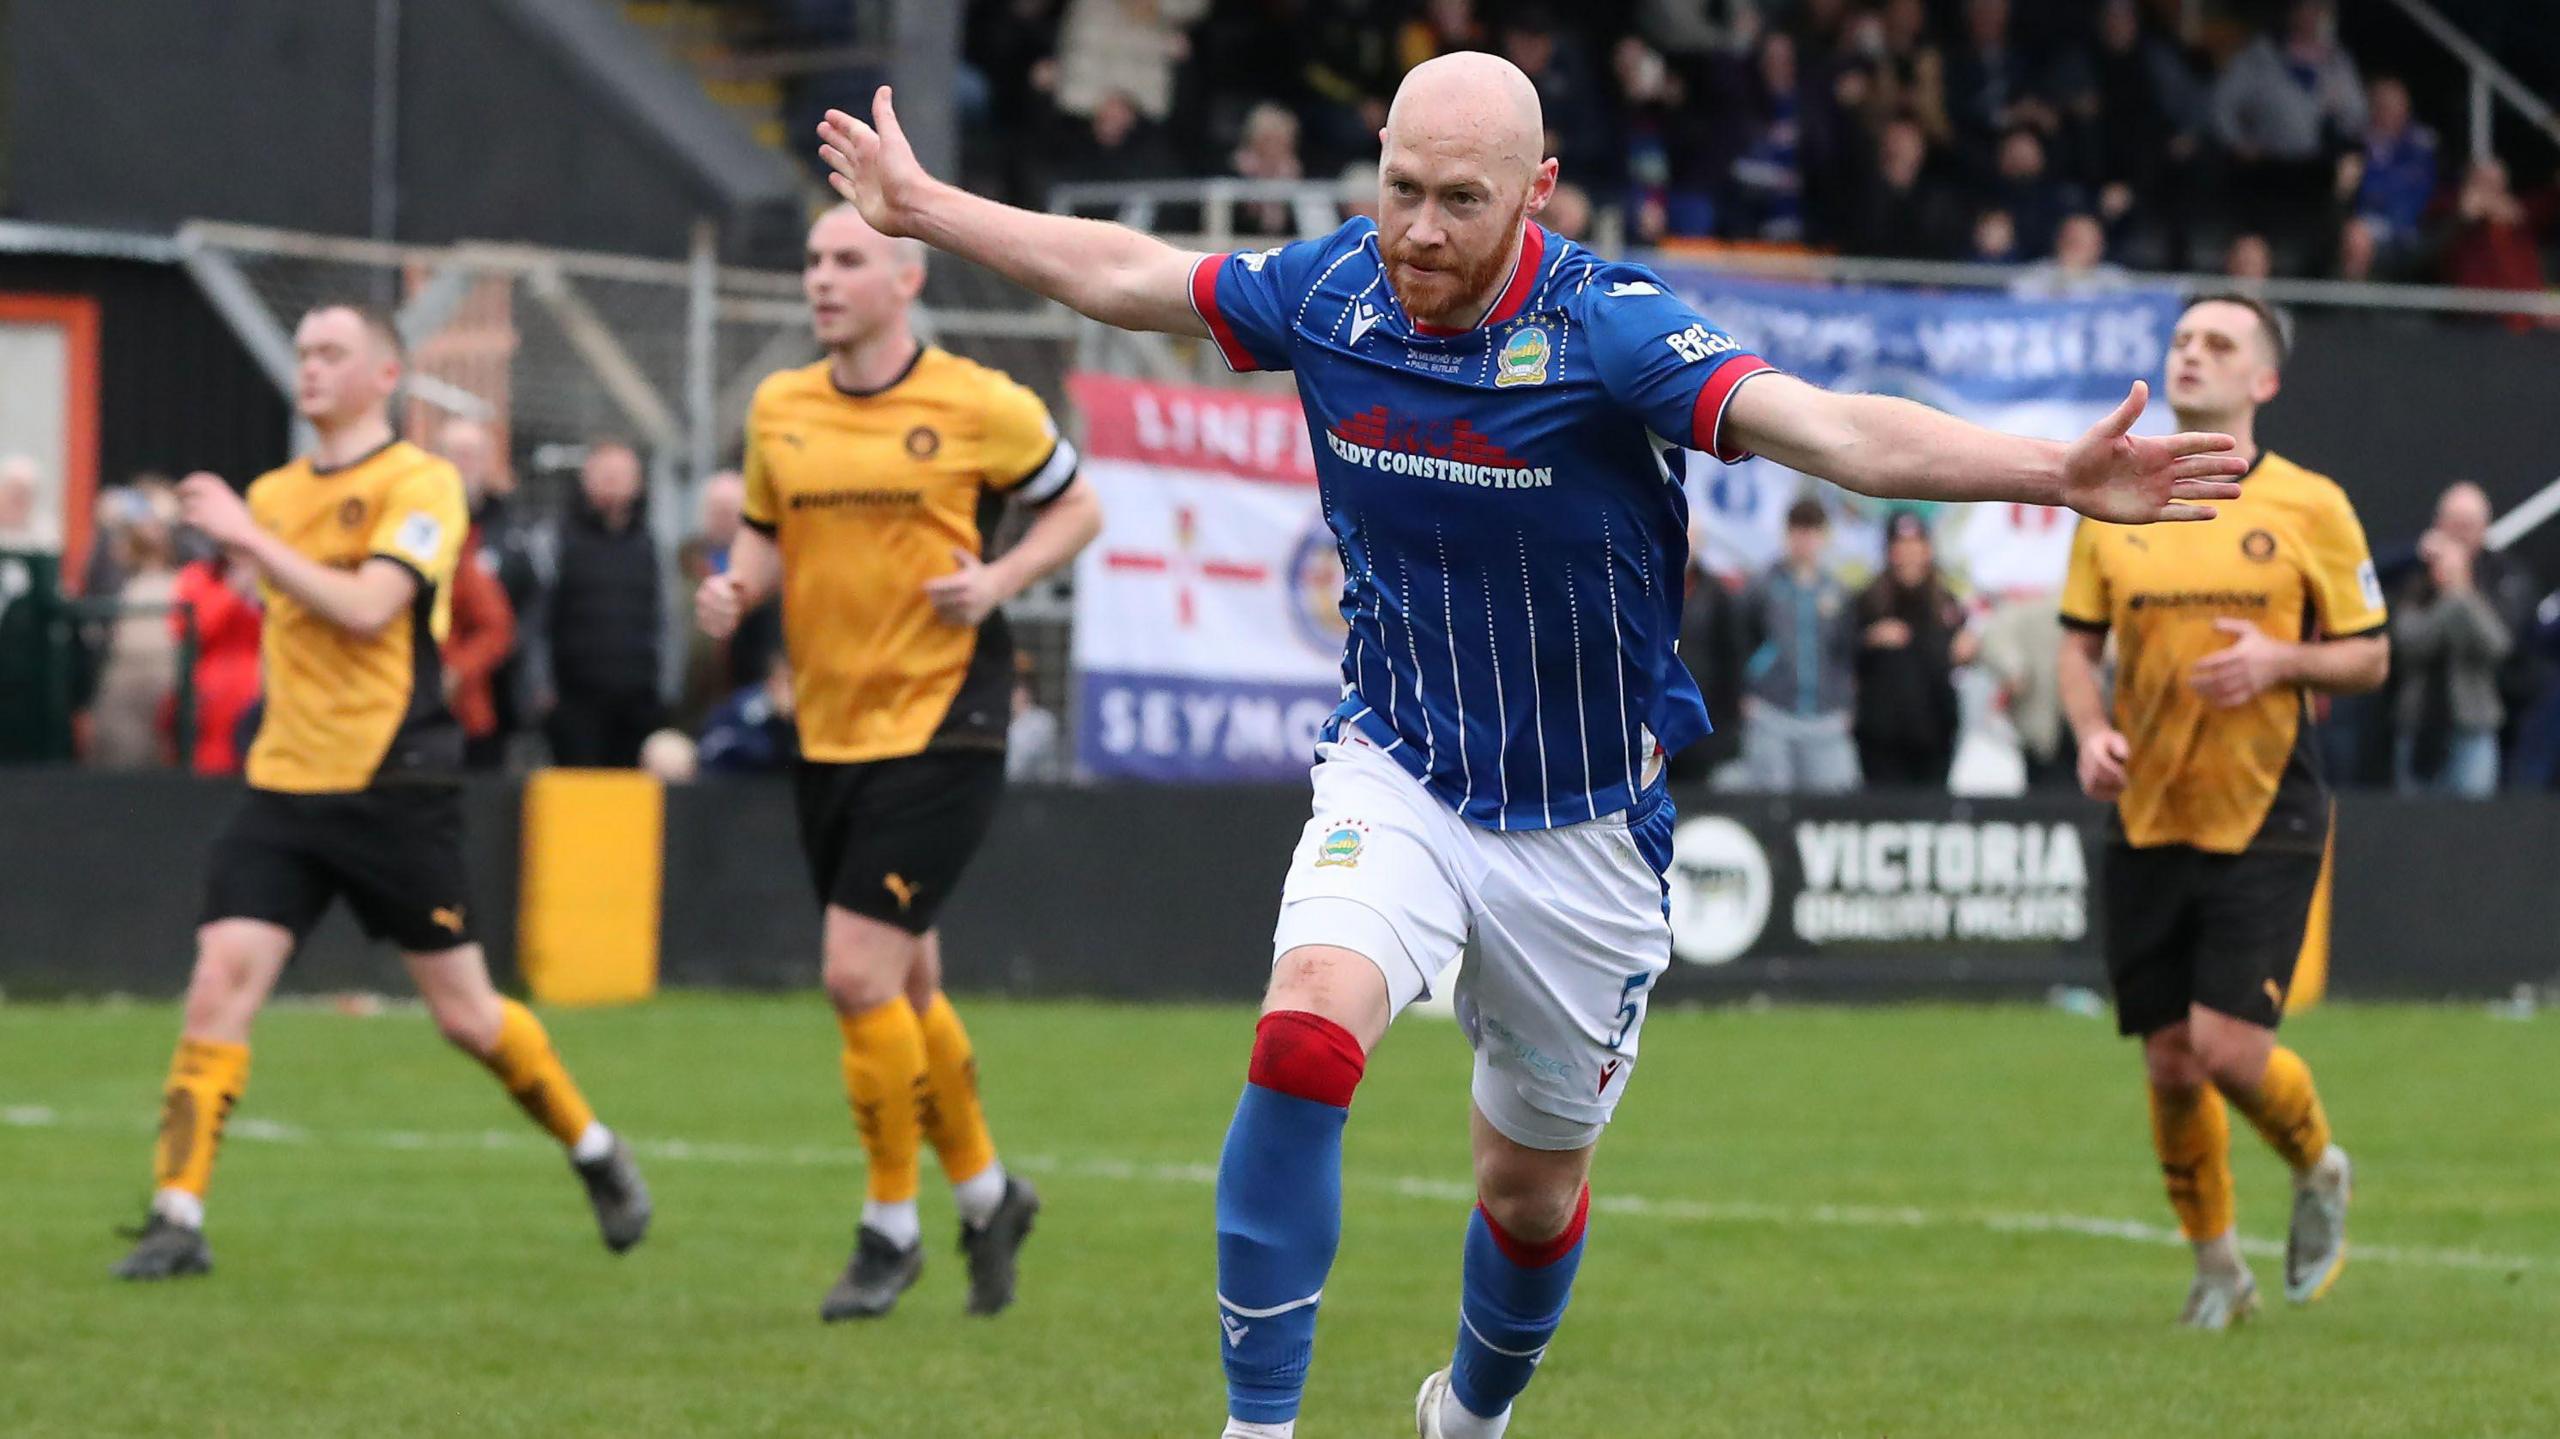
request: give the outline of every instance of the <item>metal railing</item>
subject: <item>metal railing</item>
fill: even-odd
[[[2391,0],[2410,20],[2464,64],[2470,75],[2471,150],[2475,159],[2486,159],[2493,153],[2495,101],[2502,101],[2524,119],[2560,146],[2560,119],[2553,107],[2497,62],[2493,55],[2441,14],[2429,0]]]

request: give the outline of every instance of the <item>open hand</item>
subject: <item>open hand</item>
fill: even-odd
[[[875,93],[869,125],[841,110],[829,109],[819,127],[820,155],[830,169],[829,183],[838,195],[855,206],[872,229],[892,237],[912,234],[912,209],[919,195],[933,181],[916,157],[895,115],[890,86],[882,85]]]
[[[2246,472],[2250,461],[2236,453],[2236,440],[2225,434],[2193,432],[2164,437],[2140,437],[2128,433],[2147,403],[2148,385],[2137,379],[2123,404],[2067,449],[2064,462],[2062,503],[2090,518],[2117,524],[2207,520],[2217,513],[2211,505],[2194,502],[2237,498],[2241,489],[2232,479]]]

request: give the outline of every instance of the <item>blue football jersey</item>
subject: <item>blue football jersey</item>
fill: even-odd
[[[1355,725],[1468,821],[1492,828],[1543,828],[1591,820],[1632,806],[1656,751],[1676,751],[1708,732],[1703,698],[1676,653],[1688,550],[1688,512],[1679,470],[1684,449],[1740,460],[1718,433],[1734,389],[1767,366],[1703,320],[1645,267],[1605,260],[1532,224],[1502,296],[1476,328],[1453,333],[1411,321],[1388,285],[1375,223],[1359,218],[1327,236],[1274,249],[1204,257],[1191,274],[1191,298],[1231,369],[1294,371],[1314,450],[1324,511],[1344,565],[1344,698],[1325,733]]]

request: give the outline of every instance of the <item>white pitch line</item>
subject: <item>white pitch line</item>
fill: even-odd
[[[1912,1207],[1859,1204],[1780,1205],[1749,1201],[1709,1201],[1613,1193],[1593,1195],[1592,1208],[1603,1214],[1686,1225],[1733,1224],[1786,1228],[1967,1229],[2010,1235],[2062,1235],[2158,1246],[2183,1246],[2186,1242],[2177,1229],[2136,1221],[2084,1215],[1995,1211],[1936,1211]],[[227,1126],[228,1137],[255,1143],[341,1145],[408,1151],[548,1150],[555,1146],[526,1131],[318,1131],[279,1121],[243,1117]],[[771,1146],[732,1142],[633,1138],[635,1152],[652,1160],[747,1167],[856,1168],[855,1146]],[[1018,1154],[1005,1162],[1028,1172],[1116,1182],[1212,1187],[1218,1174],[1214,1165]],[[2355,1259],[2428,1268],[2505,1273],[2560,1271],[2560,1257],[2490,1253],[2476,1250],[2357,1243]],[[1472,1186],[1451,1180],[1345,1172],[1345,1188],[1443,1204],[1468,1204],[1477,1197]],[[44,1105],[0,1105],[0,1128],[148,1132],[150,1124],[63,1114]],[[2284,1245],[2273,1239],[2242,1239],[2243,1252],[2263,1257],[2282,1256]]]

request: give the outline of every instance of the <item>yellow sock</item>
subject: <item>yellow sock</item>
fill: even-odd
[[[2165,1091],[2156,1087],[2149,1089],[2155,1145],[2169,1198],[2185,1236],[2192,1241],[2213,1240],[2231,1231],[2234,1220],[2234,1184],[2228,1156],[2228,1119],[2223,1097],[2209,1085],[2193,1091]]]
[[[226,1119],[245,1087],[251,1054],[247,1045],[182,1037],[173,1057],[164,1092],[164,1103],[154,1162],[155,1188],[182,1190],[201,1199],[206,1195]]]
[[[922,1125],[937,1153],[947,1179],[956,1184],[983,1173],[996,1157],[980,1099],[973,1047],[966,1030],[948,998],[938,992],[920,1018],[928,1080]]]
[[[482,1060],[526,1113],[563,1145],[574,1145],[595,1120],[595,1114],[564,1067],[539,1020],[524,1006],[513,999],[502,999],[502,1022],[494,1049]]]
[[[2307,1064],[2293,1051],[2277,1045],[2255,1091],[2230,1093],[2229,1099],[2246,1116],[2271,1148],[2298,1172],[2311,1168],[2329,1147],[2332,1134]]]
[[[861,1142],[869,1159],[868,1198],[883,1204],[905,1203],[917,1198],[922,1140],[921,1111],[928,1081],[925,1036],[917,1013],[903,997],[850,1017],[838,1016],[844,1040],[842,1063],[845,1083]]]

